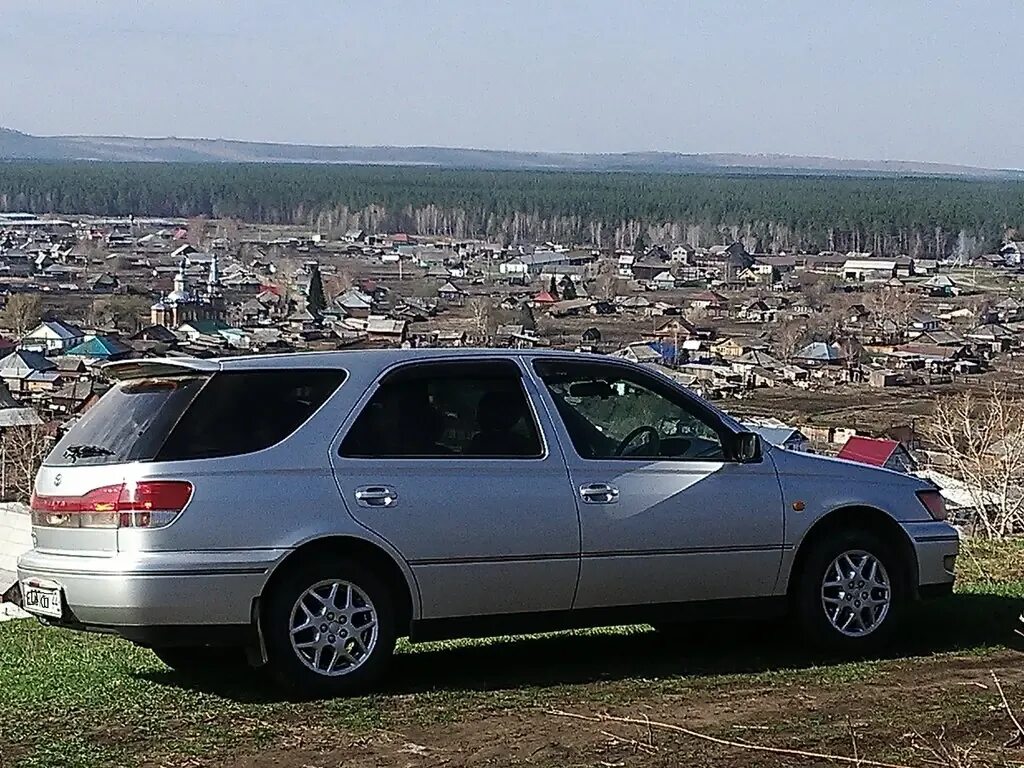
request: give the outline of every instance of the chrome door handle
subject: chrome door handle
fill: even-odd
[[[361,506],[378,508],[393,506],[397,501],[398,496],[396,492],[390,488],[382,486],[368,486],[357,489],[354,494],[355,501]]]
[[[585,503],[604,504],[608,504],[617,502],[619,495],[619,489],[613,485],[605,483],[592,483],[582,485],[579,490],[580,496]]]

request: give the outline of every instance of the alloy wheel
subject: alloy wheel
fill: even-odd
[[[318,582],[304,591],[292,608],[289,626],[291,646],[299,660],[308,668],[317,674],[333,677],[349,674],[362,665],[372,654],[378,638],[378,619],[375,607],[365,592],[356,585],[344,580],[332,579]]]
[[[836,557],[826,570],[821,588],[821,602],[827,618],[833,628],[846,637],[863,637],[870,634],[880,626],[888,614],[892,599],[892,589],[888,574],[884,566],[877,557],[864,550],[849,550]]]

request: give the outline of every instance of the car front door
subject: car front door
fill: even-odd
[[[746,464],[730,459],[732,433],[713,410],[663,378],[623,364],[565,360],[537,360],[533,365],[557,424],[580,512],[582,539],[580,580],[574,607],[579,608],[768,596],[776,583],[783,548],[784,518],[780,488],[770,456]]]
[[[336,478],[348,510],[357,521],[388,541],[408,561],[418,583],[424,619],[507,613],[565,610],[571,607],[579,566],[579,519],[564,462],[545,410],[535,408],[524,386],[522,370],[516,361],[496,359],[410,363],[387,371],[365,395],[344,429],[335,457]]]

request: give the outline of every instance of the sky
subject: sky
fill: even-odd
[[[1024,64],[1017,39],[1024,17],[1021,0],[772,0],[90,0],[0,1],[0,126],[40,135],[75,134],[178,136],[346,145],[420,145],[576,152],[642,151],[767,153],[942,162],[1024,169]]]

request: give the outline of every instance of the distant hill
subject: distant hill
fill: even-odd
[[[727,173],[759,175],[767,174],[897,176],[948,176],[952,177],[1024,180],[1024,171],[980,168],[946,164],[899,161],[872,161],[784,155],[700,154],[649,152],[594,154],[502,151],[436,147],[325,146],[252,142],[218,139],[81,136],[35,136],[0,127],[0,160],[72,161],[70,160],[219,163],[302,163],[425,166],[454,169],[527,170],[708,174]]]

